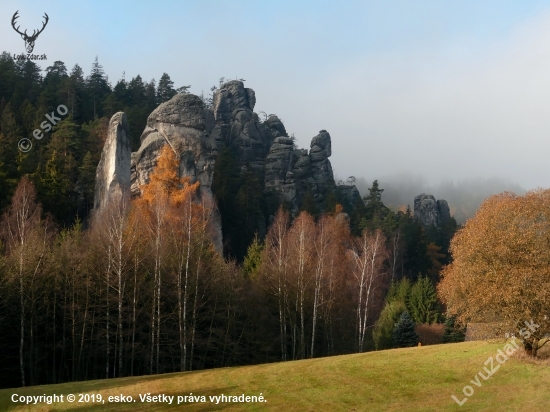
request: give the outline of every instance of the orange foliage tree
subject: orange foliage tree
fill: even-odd
[[[504,330],[515,330],[521,336],[526,350],[534,357],[541,346],[541,340],[550,330],[548,303],[550,298],[550,190],[536,190],[521,196],[509,193],[492,196],[483,203],[478,211],[455,236],[450,244],[454,262],[445,267],[442,273],[443,278],[438,287],[439,296],[446,305],[450,314],[457,315],[458,322],[500,322]]]
[[[202,206],[195,201],[200,182],[190,183],[190,177],[180,177],[178,171],[178,158],[168,144],[162,148],[156,167],[147,184],[141,187],[142,197],[136,201],[135,212],[145,224],[144,226],[151,242],[154,261],[153,300],[151,311],[151,333],[150,374],[155,362],[158,373],[160,345],[161,309],[161,296],[162,274],[167,271],[175,275],[177,292],[180,353],[180,370],[186,370],[187,348],[187,320],[190,270],[189,266],[192,252],[192,233],[198,228],[205,230],[205,225],[198,222],[203,214],[199,210]]]

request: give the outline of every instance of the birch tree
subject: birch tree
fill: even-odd
[[[312,328],[311,345],[310,358],[314,357],[315,338],[319,305],[323,292],[322,287],[324,283],[327,269],[330,268],[330,258],[329,253],[330,249],[335,242],[334,223],[334,218],[329,216],[323,216],[317,224],[313,242],[315,250],[315,267],[314,290]]]
[[[295,295],[294,303],[300,322],[300,331],[298,351],[297,356],[302,359],[306,357],[305,314],[306,298],[307,291],[311,283],[311,278],[314,249],[312,242],[315,235],[315,223],[311,215],[306,212],[302,212],[295,220],[289,232],[289,257],[292,273],[292,282]]]
[[[287,360],[286,337],[286,314],[288,302],[287,277],[289,248],[288,247],[289,214],[280,207],[268,232],[266,239],[266,246],[264,250],[263,266],[262,271],[265,275],[265,281],[268,291],[276,296],[278,306],[281,361]]]
[[[357,343],[359,352],[363,352],[365,338],[368,325],[371,307],[372,307],[375,293],[385,280],[386,276],[383,266],[384,259],[386,258],[385,241],[383,233],[380,229],[371,234],[366,228],[360,238],[355,239],[351,253],[353,265],[353,275],[355,279],[357,291]]]
[[[6,244],[7,252],[11,262],[12,271],[18,285],[19,293],[20,317],[19,362],[21,385],[26,386],[25,372],[26,330],[26,313],[28,296],[32,294],[34,286],[34,280],[41,268],[46,250],[48,229],[47,222],[41,221],[41,208],[36,202],[36,194],[34,186],[27,177],[23,177],[16,189],[11,205],[2,217],[2,234]],[[30,331],[32,337],[32,323]]]

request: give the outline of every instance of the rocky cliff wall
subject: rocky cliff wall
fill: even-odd
[[[128,196],[130,192],[131,149],[129,135],[129,130],[126,115],[122,112],[117,112],[111,119],[108,128],[108,134],[104,146],[100,161],[96,171],[96,181],[94,199],[94,208],[98,209],[106,206],[110,199]]]
[[[131,191],[132,196],[141,196],[140,186],[146,183],[156,164],[160,151],[164,145],[169,145],[179,158],[180,174],[201,182],[201,191],[207,196],[212,197],[211,187],[214,175],[216,157],[224,146],[230,147],[236,155],[239,167],[254,172],[265,187],[264,191],[289,204],[293,214],[297,214],[306,194],[310,192],[317,203],[322,204],[327,192],[336,188],[333,172],[329,159],[332,153],[330,133],[323,129],[311,141],[310,149],[296,149],[293,139],[289,137],[283,124],[277,116],[272,115],[263,123],[253,111],[256,100],[254,90],[245,87],[241,81],[231,81],[222,85],[214,95],[212,108],[207,108],[199,97],[191,94],[179,94],[156,108],[148,118],[146,127],[141,136],[141,146],[130,158],[127,126],[124,113],[117,113],[111,120],[110,132],[97,173],[96,192],[96,207],[101,207],[110,193],[106,189],[112,182]],[[221,249],[221,222],[218,212],[211,220],[218,248]],[[351,190],[352,197],[359,192]]]

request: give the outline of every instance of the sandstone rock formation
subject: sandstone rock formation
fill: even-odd
[[[310,152],[304,149],[300,150],[294,148],[294,141],[290,138],[283,136],[276,137],[274,143],[271,147],[266,159],[265,186],[266,190],[279,195],[280,199],[289,203],[294,214],[298,211],[302,201],[307,192],[311,193],[316,202],[321,203],[327,191],[335,189],[335,185],[332,168],[328,158],[331,154],[331,138],[328,132],[322,130],[312,139]],[[277,124],[278,118],[270,123]]]
[[[436,200],[434,196],[422,193],[414,198],[414,218],[419,220],[425,227],[434,226],[440,227],[450,220],[450,210],[447,201],[443,200]]]
[[[109,124],[107,137],[99,164],[96,173],[96,182],[94,198],[94,208],[97,209],[104,207],[110,199],[129,195],[130,191],[130,179],[131,149],[129,137],[129,131],[126,114],[122,112],[117,112],[111,119]]]
[[[139,187],[148,181],[149,175],[154,168],[161,148],[167,143],[180,156],[180,174],[187,176],[191,176],[193,181],[200,180],[202,186],[210,187],[214,169],[214,163],[219,142],[213,141],[208,134],[212,130],[214,121],[212,112],[204,109],[204,105],[199,97],[189,94],[178,94],[169,101],[162,104],[155,109],[148,118],[146,127],[140,138],[141,145],[138,151],[132,154],[132,169],[131,178],[132,196],[140,195]]]
[[[140,186],[148,182],[149,176],[155,167],[161,148],[167,143],[179,157],[180,175],[191,177],[192,182],[199,180],[201,184],[201,196],[212,198],[211,186],[213,181],[216,157],[223,147],[230,147],[235,154],[240,170],[253,172],[263,184],[266,194],[288,203],[294,215],[298,212],[307,193],[311,194],[320,205],[329,191],[336,190],[332,168],[329,159],[332,153],[330,133],[322,129],[312,140],[309,151],[305,149],[297,149],[293,138],[289,137],[281,120],[273,114],[262,123],[257,114],[253,112],[256,100],[254,90],[245,87],[242,81],[228,81],[214,94],[212,108],[207,108],[200,97],[190,94],[179,94],[159,106],[150,114],[140,140],[140,148],[130,156],[126,118],[123,113],[117,113],[111,121],[111,125],[116,125],[116,132],[111,133],[102,156],[102,161],[98,167],[98,179],[96,183],[96,207],[102,207],[110,194],[105,188],[112,183],[130,191],[133,197],[141,195]],[[221,251],[221,219],[217,210],[212,220],[211,235]],[[350,200],[361,199],[355,185],[339,189]],[[268,216],[257,215],[259,232],[264,232]]]

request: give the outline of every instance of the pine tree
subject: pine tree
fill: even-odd
[[[146,83],[145,84],[145,105],[147,109],[148,114],[154,110],[157,106],[157,97],[156,82],[153,78],[150,82]]]
[[[87,79],[86,85],[91,97],[91,112],[93,115],[92,119],[95,119],[103,115],[103,102],[111,91],[108,81],[108,79],[105,75],[103,68],[98,61],[97,55],[92,66],[91,74]]]
[[[404,252],[404,257],[403,265],[405,273],[410,279],[415,280],[419,273],[427,273],[432,267],[432,262],[428,254],[428,242],[422,224],[417,220],[413,218],[410,212],[410,208],[407,208],[407,212],[401,216],[400,223],[400,228],[403,234]]]
[[[407,277],[398,282],[392,282],[389,290],[386,297],[386,301],[390,303],[393,302],[400,302],[406,305],[409,299],[411,287],[411,283]]]
[[[93,207],[95,185],[96,169],[97,167],[93,161],[92,154],[88,151],[85,156],[79,169],[79,177],[76,188],[75,190],[80,194],[82,201],[78,209],[84,212],[80,215],[86,216]]]
[[[46,74],[44,78],[43,86],[41,96],[44,96],[45,101],[50,110],[54,110],[57,106],[68,102],[70,97],[70,83],[66,68],[64,63],[60,61],[55,61],[53,65],[46,68]]]
[[[39,66],[32,61],[28,60],[23,60],[15,63],[15,68],[18,79],[17,80],[15,86],[14,94],[10,100],[14,108],[19,108],[19,107],[25,99],[29,100],[32,104],[36,103],[41,91],[42,81],[41,70]]]
[[[417,323],[434,323],[438,321],[440,314],[438,301],[436,292],[432,282],[429,278],[420,275],[417,281],[411,288],[407,307],[413,320]]]
[[[86,98],[85,93],[85,86],[84,73],[81,67],[76,63],[70,74],[68,82],[68,106],[71,116],[77,121],[81,121],[84,113],[84,99]]]
[[[244,259],[243,266],[243,270],[245,275],[250,279],[254,279],[258,272],[260,268],[262,256],[263,244],[259,241],[257,233],[252,242],[248,248],[247,254]]]
[[[17,122],[11,103],[8,103],[2,113],[0,120],[0,160],[4,165],[5,171],[8,179],[16,179],[18,175],[18,162],[17,162],[19,154],[17,149],[19,140],[23,138],[23,135],[20,127]]]
[[[382,192],[385,190],[379,188],[378,180],[374,180],[371,188],[369,188],[369,195],[365,196],[364,199],[366,207],[367,219],[370,220],[374,219],[383,220],[389,209],[383,204],[382,199]]]
[[[159,104],[167,101],[177,94],[177,93],[173,86],[174,82],[170,78],[170,77],[167,73],[163,73],[159,81],[157,92],[157,101]]]
[[[7,102],[12,98],[17,81],[15,63],[11,56],[9,52],[3,52],[0,56],[0,96]],[[3,107],[0,107],[0,112],[2,111]]]
[[[112,96],[114,97],[117,102],[124,106],[127,106],[131,104],[129,95],[128,90],[128,85],[124,77],[119,80],[113,90]]]
[[[412,347],[417,345],[419,341],[419,337],[415,331],[415,325],[409,315],[407,311],[406,311],[401,314],[400,320],[395,324],[393,335],[393,344],[394,348]]]
[[[443,343],[448,343],[463,342],[465,339],[465,328],[461,327],[456,324],[456,316],[447,316],[444,323],[445,327],[445,330],[443,338]]]
[[[392,302],[387,302],[382,311],[379,318],[374,327],[373,334],[373,338],[376,350],[388,349],[393,347],[393,333],[395,325],[399,320],[402,313],[406,311],[406,308],[403,302],[399,301],[394,301]]]

